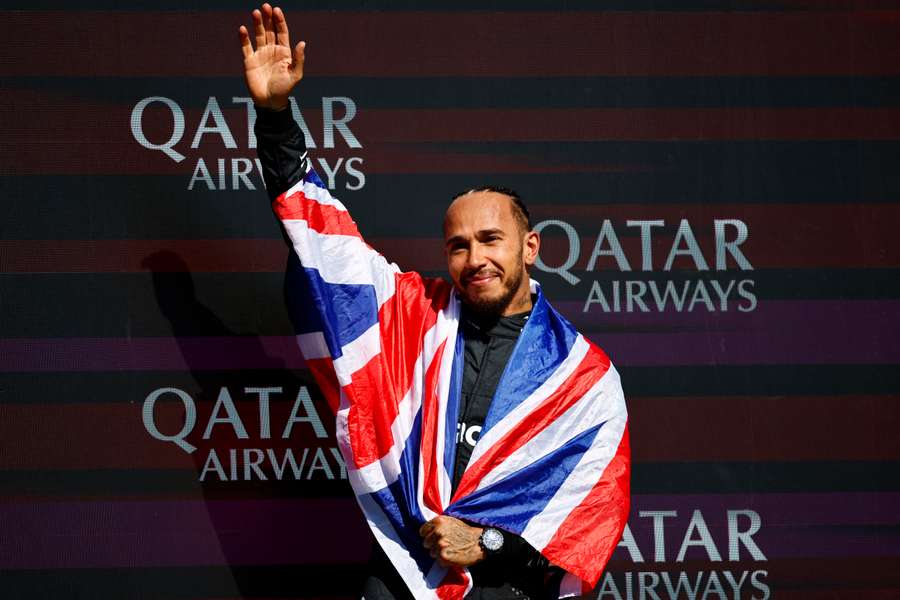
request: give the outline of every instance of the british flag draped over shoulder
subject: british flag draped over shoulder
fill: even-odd
[[[478,441],[456,492],[450,495],[464,341],[459,329],[460,303],[451,283],[402,271],[366,244],[344,206],[332,197],[306,159],[305,177],[272,203],[292,244],[286,283],[299,346],[312,373],[337,416],[336,434],[354,493],[376,538],[416,598],[462,598],[472,586],[468,570],[442,567],[424,549],[418,531],[421,524],[441,514],[516,533],[565,571],[559,596],[577,595],[595,586],[620,537],[629,511],[630,458],[626,410],[618,374],[603,351],[586,339],[549,305],[534,280],[530,283],[537,298],[498,387]]]

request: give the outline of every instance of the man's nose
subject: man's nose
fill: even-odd
[[[467,257],[467,268],[474,269],[482,267],[486,261],[482,245],[476,242],[471,245]]]

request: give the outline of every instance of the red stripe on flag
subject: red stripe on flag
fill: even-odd
[[[424,279],[415,272],[395,273],[395,294],[380,307],[378,319],[382,351],[364,367],[353,374],[353,382],[343,389],[352,403],[347,419],[356,467],[362,467],[383,457],[395,445],[390,427],[398,413],[399,403],[410,388],[415,364],[423,350],[424,335],[437,322],[437,313],[447,304],[451,287],[440,279]]]
[[[436,513],[442,512],[439,483],[440,469],[437,449],[437,441],[441,424],[439,413],[440,400],[438,394],[438,387],[442,357],[446,347],[446,339],[440,345],[426,371],[424,396],[422,407],[422,425],[421,458],[424,471],[424,477],[423,500],[427,508]]]
[[[454,500],[472,492],[486,474],[550,425],[556,419],[583,397],[590,389],[608,370],[610,362],[604,352],[591,343],[589,351],[576,368],[558,388],[537,407],[510,430],[473,464],[468,467],[461,480],[454,496]]]
[[[331,205],[323,204],[313,199],[307,197],[301,189],[290,194],[286,192],[280,195],[272,204],[273,209],[280,220],[305,220],[311,229],[322,234],[343,235],[357,237],[361,236],[355,223],[348,212]]]
[[[330,358],[322,358],[318,359],[305,359],[306,364],[313,376],[320,390],[332,411],[336,414],[340,405],[340,386]]]
[[[630,506],[629,492],[630,488],[630,451],[629,434],[627,424],[615,455],[596,484],[586,497],[567,517],[542,552],[552,563],[564,568],[592,586],[596,584],[619,540],[627,520]]]
[[[448,571],[441,583],[436,592],[438,596],[441,600],[461,600],[465,595],[468,588],[469,579],[460,568],[452,567]]]
[[[353,453],[354,464],[358,468],[365,466],[378,460],[390,450],[394,444],[391,426],[398,413],[398,406],[400,398],[397,394],[383,352],[373,357],[365,366],[353,373],[353,383],[342,388],[350,403],[347,420],[348,434]]]

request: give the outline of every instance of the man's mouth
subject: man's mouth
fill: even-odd
[[[499,278],[499,274],[495,272],[480,272],[478,273],[464,278],[466,285],[476,286],[477,287],[486,285],[493,281],[494,279]]]

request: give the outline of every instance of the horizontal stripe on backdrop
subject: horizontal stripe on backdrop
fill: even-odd
[[[707,266],[717,269],[714,220],[742,221],[747,227],[747,240],[739,245],[740,252],[754,268],[866,267],[877,268],[900,266],[900,239],[895,234],[900,218],[900,204],[860,204],[848,205],[818,204],[738,204],[725,207],[693,204],[678,206],[627,205],[549,205],[538,202],[530,207],[533,223],[558,219],[573,226],[580,237],[580,246],[573,251],[563,229],[555,225],[545,228],[541,257],[547,265],[561,265],[576,251],[578,255],[569,270],[581,271],[590,266],[598,271],[616,269],[620,265],[610,256],[599,256],[595,266],[590,263],[604,220],[609,219],[624,251],[627,266],[637,273],[643,269],[642,242],[638,226],[625,226],[628,220],[664,221],[665,226],[654,226],[650,233],[653,270],[662,270],[674,242],[680,221],[687,218]],[[283,272],[288,249],[281,239],[196,239],[60,240],[40,239],[36,240],[0,240],[0,273],[130,272],[159,271],[250,272]],[[371,238],[368,243],[406,269],[427,272],[446,269],[442,238],[436,237]],[[675,270],[697,267],[692,259],[680,256],[671,264]],[[724,242],[737,240],[737,227],[733,222],[723,226]],[[733,252],[723,255],[727,268],[735,268],[737,263]],[[855,235],[861,238],[855,244],[844,241]],[[601,249],[608,252],[611,244],[607,238]],[[170,252],[178,256],[157,256],[159,252]],[[679,247],[683,255],[685,245],[682,239]]]
[[[770,365],[744,366],[717,365],[702,367],[621,367],[621,372],[628,398],[637,397],[677,398],[734,397],[739,390],[741,397],[756,397],[894,395],[900,394],[900,370],[892,365],[798,365],[774,366]],[[224,385],[231,391],[234,399],[244,396],[244,387],[282,387],[284,397],[294,398],[301,387],[306,385],[321,414],[328,412],[308,372],[275,369],[254,371],[133,371],[43,372],[37,377],[30,373],[0,373],[3,405],[87,404],[141,402],[154,389],[177,386],[199,401],[215,399]]]
[[[6,338],[63,338],[170,337],[204,337],[249,335],[276,336],[292,334],[282,291],[284,273],[258,273],[80,274],[0,274],[4,311],[0,312],[0,329]],[[892,303],[900,297],[900,269],[849,270],[757,270],[743,274],[736,272],[698,274],[686,271],[668,273],[666,277],[649,277],[641,273],[577,273],[583,281],[574,287],[556,275],[542,274],[535,276],[569,320],[588,325],[597,334],[604,332],[644,331],[648,324],[661,331],[714,325],[718,329],[770,329],[753,315],[784,315],[780,307],[808,303],[813,313],[852,314],[854,306],[870,308],[890,318]],[[646,282],[654,279],[660,299],[668,286],[671,292],[660,313],[651,288],[645,289],[642,297],[650,313],[633,303],[633,313],[627,313],[626,281]],[[595,281],[610,303],[614,281],[619,281],[620,312],[605,312],[600,303],[591,304],[585,313],[585,303]],[[751,314],[737,311],[738,304],[746,309],[749,301],[738,297],[732,281],[753,280],[753,286],[743,285],[757,297],[757,307]],[[687,310],[701,280],[713,303],[713,313],[701,302]],[[680,314],[672,304],[671,293],[683,295],[687,284],[688,294]],[[727,311],[723,313],[712,280],[727,297]],[[71,319],[61,305],[78,311],[79,319]],[[34,298],[55,298],[58,303],[34,302]]]
[[[900,78],[863,76],[767,77],[744,77],[722,76],[698,77],[583,76],[579,77],[434,77],[402,78],[380,77],[331,77],[318,75],[303,80],[302,88],[296,97],[304,111],[321,97],[345,96],[353,99],[360,111],[387,108],[420,109],[515,108],[684,107],[877,107],[897,106],[900,102]],[[210,96],[215,96],[223,107],[231,105],[236,94],[242,93],[238,77],[205,77],[199,85],[196,77],[59,77],[17,76],[14,84],[21,94],[40,94],[48,105],[59,104],[61,100],[133,106],[140,97],[162,96],[176,100],[181,108],[204,108]]]
[[[303,564],[242,566],[244,565],[98,569],[32,569],[3,571],[4,590],[10,598],[65,598],[75,595],[88,596],[93,600],[120,600],[124,597],[150,596],[158,600],[241,600],[250,595],[256,600],[357,600],[365,577],[364,565],[307,563]]]
[[[633,459],[639,464],[691,461],[734,461],[889,460],[900,461],[900,441],[893,433],[900,428],[900,415],[896,409],[900,395],[805,396],[670,398],[630,396],[625,392],[630,416]],[[0,470],[172,469],[202,470],[211,447],[227,456],[227,449],[259,448],[272,449],[276,461],[283,462],[286,449],[291,449],[299,465],[305,448],[309,448],[304,477],[317,447],[323,447],[327,460],[336,463],[328,449],[334,446],[333,431],[327,440],[317,438],[308,423],[293,424],[288,440],[281,437],[294,403],[294,391],[270,394],[270,438],[261,439],[256,396],[244,393],[242,388],[229,388],[249,437],[240,441],[227,423],[214,425],[210,440],[201,439],[213,410],[213,398],[194,398],[198,418],[192,432],[182,436],[199,450],[190,455],[172,443],[151,438],[142,421],[143,394],[136,398],[122,398],[122,403],[18,404],[0,404],[0,439],[5,440],[5,452],[0,458]],[[154,422],[161,433],[178,433],[185,423],[181,403],[170,394],[162,397],[154,413]],[[865,437],[835,436],[832,425],[838,421],[847,431],[866,431]],[[326,406],[318,404],[319,417],[327,423],[332,417]],[[262,468],[267,477],[275,479],[267,454]]]
[[[894,302],[779,302],[769,308],[764,304],[758,306],[758,312],[744,319],[734,312],[708,313],[702,302],[693,309],[699,313],[676,317],[677,329],[673,331],[647,331],[657,318],[625,317],[640,331],[624,333],[615,321],[616,331],[604,331],[597,326],[612,320],[594,305],[597,317],[573,317],[588,326],[585,335],[605,348],[616,363],[626,366],[661,366],[721,364],[759,365],[770,364],[892,364],[900,362],[900,320],[895,319],[899,308]],[[10,372],[135,370],[296,369],[304,366],[293,336],[220,336],[201,337],[95,338],[0,338],[0,352],[5,358],[0,371]],[[716,330],[716,323],[722,323],[722,330]]]
[[[239,481],[220,481],[218,477],[210,477],[200,483],[197,469],[181,470],[110,469],[106,470],[78,470],[0,471],[0,490],[6,500],[40,501],[49,499],[138,498],[194,498],[200,493],[210,499],[283,498],[320,498],[347,497],[350,493],[347,482],[339,479],[329,480],[324,473],[316,473],[311,479],[271,481],[244,481],[239,471]],[[735,493],[752,494],[775,493],[900,492],[900,461],[832,461],[768,462],[693,462],[638,463],[633,472],[631,488],[634,494],[660,494]]]
[[[358,112],[349,128],[370,150],[386,144],[424,144],[474,142],[546,142],[550,143],[616,141],[732,141],[847,140],[892,141],[900,140],[900,108],[837,107],[833,108],[641,108],[521,109],[370,109]],[[216,158],[256,154],[245,149],[246,109],[223,107],[222,114],[242,141],[241,147],[227,150],[219,134],[206,134],[196,150],[186,134],[170,149],[193,158],[187,165],[176,162],[163,152],[146,148],[136,142],[129,126],[133,106],[122,106],[69,103],[46,107],[40,120],[20,120],[5,127],[1,174],[160,174],[191,173],[197,157],[205,157],[214,168]],[[359,148],[348,148],[340,133],[336,137],[338,150],[365,157],[366,168],[373,172],[469,172],[481,166],[484,170],[515,173],[534,169],[544,172],[588,172],[647,171],[642,166],[577,162],[573,165],[544,165],[526,158],[519,161],[477,154],[472,158],[385,150],[371,154]],[[148,111],[143,118],[142,130],[147,139],[163,143],[173,136],[173,116],[169,110]],[[315,128],[322,122],[321,110],[304,111],[304,119]],[[184,120],[190,125],[201,123],[201,109],[184,110]],[[29,93],[5,94],[8,101],[22,102],[17,97]],[[255,170],[251,163],[241,167],[248,174]],[[48,164],[45,157],[52,152],[55,160]],[[321,144],[321,130],[314,133]]]
[[[743,3],[737,6],[732,0],[567,0],[565,7],[566,11],[593,10],[641,11],[648,10],[667,12],[726,10],[738,12],[781,12],[793,10],[807,12],[843,10],[882,10],[892,8],[896,3],[886,0],[785,0]],[[309,0],[303,4],[304,10],[327,10],[338,15],[342,12],[365,10],[395,12],[413,10],[417,11],[478,10],[526,11],[559,9],[560,5],[556,0],[518,0],[513,6],[506,0],[433,0],[424,5],[416,0],[345,0],[335,7],[333,0]],[[120,10],[129,12],[143,10],[183,10],[185,4],[171,0],[134,0],[124,7],[116,0],[91,0],[78,3],[81,10]],[[63,0],[34,0],[30,2],[7,2],[8,7],[24,10],[68,9],[72,6]],[[192,6],[192,10],[199,13],[232,10],[243,11],[248,9],[244,0],[217,0],[214,9],[208,9],[203,5]]]
[[[295,40],[305,39],[315,56],[316,74],[351,76],[481,76],[590,75],[753,75],[896,74],[900,65],[895,12],[734,13],[596,12],[501,12],[479,11],[468,13],[416,12],[415,13],[287,11]],[[185,26],[185,14],[166,12],[70,12],[42,11],[6,12],[8,57],[0,71],[0,75],[73,75],[238,76],[239,53],[236,32],[239,25],[250,22],[246,11],[203,13],[202,27],[193,27],[191,36],[174,37],[161,46],[156,31],[177,31]],[[335,51],[334,36],[354,41]],[[416,47],[416,60],[396,60]],[[115,29],[120,35],[104,37],[93,32]]]
[[[352,500],[308,499],[304,500],[188,501],[4,504],[0,505],[0,521],[5,532],[3,545],[0,549],[0,568],[127,567],[182,566],[237,564],[360,563],[368,557],[369,547],[364,543],[346,544],[347,539],[366,540],[365,525]]]
[[[367,185],[354,193],[343,188],[356,180],[341,175],[336,179],[337,192],[369,238],[409,235],[410,224],[418,236],[441,236],[440,227],[449,199],[464,188],[487,183],[515,188],[528,200],[577,205],[716,205],[726,210],[730,204],[799,205],[895,203],[900,194],[900,171],[893,168],[900,142],[662,142],[644,143],[610,142],[545,144],[493,143],[417,145],[406,150],[421,154],[444,153],[513,156],[528,165],[534,158],[546,163],[582,163],[586,161],[618,165],[647,165],[653,172],[569,173],[562,177],[523,173],[492,173],[481,164],[458,174],[372,174],[363,162]],[[126,231],[135,239],[250,238],[278,238],[279,232],[257,175],[249,176],[257,190],[208,190],[205,185],[194,186],[186,203],[185,195],[195,164],[184,164],[179,175],[141,177],[118,175],[95,177],[41,174],[0,177],[7,194],[5,205],[17,218],[0,220],[0,237],[7,239],[120,239]],[[126,170],[146,163],[145,157],[131,165],[118,162],[103,167]],[[326,158],[333,169],[336,158]]]
[[[130,569],[60,569],[8,570],[4,572],[5,589],[13,598],[34,597],[35,592],[46,598],[63,598],[76,593],[97,600],[120,600],[124,595],[149,596],[161,600],[184,600],[187,588],[192,599],[229,600],[251,596],[257,600],[356,600],[367,572],[366,565],[303,565],[144,568]],[[860,559],[848,558],[786,559],[764,563],[764,581],[780,600],[833,600],[838,595],[856,600],[896,600],[900,582],[894,574],[900,572],[900,560],[895,557],[875,558],[868,557]],[[617,586],[624,587],[625,573],[667,571],[674,582],[683,569],[692,585],[700,571],[709,572],[708,562],[690,561],[676,566],[646,564],[636,565],[617,560],[610,568],[618,576]],[[756,570],[761,563],[732,563],[732,575],[739,579],[744,570]],[[725,589],[728,585],[720,572],[719,584]],[[744,591],[751,585],[745,580]],[[707,583],[704,576],[701,587]]]
[[[155,567],[237,564],[360,563],[366,560],[369,549],[361,520],[350,500],[261,500],[238,501],[110,501],[22,504],[11,502],[0,504],[0,523],[4,524],[5,546],[0,551],[1,569]],[[678,515],[665,522],[670,563],[694,510],[700,510],[722,555],[727,557],[727,510],[754,510],[762,517],[761,529],[752,537],[769,560],[800,558],[878,557],[895,555],[900,549],[900,516],[896,509],[898,494],[767,494],[750,498],[738,495],[634,496],[629,522],[639,547],[643,544],[648,560],[652,560],[652,519],[638,517],[641,510],[675,510]],[[704,551],[693,548],[685,555],[688,561],[705,557]],[[627,552],[619,547],[612,560],[628,559]],[[744,548],[742,559],[750,558]]]

